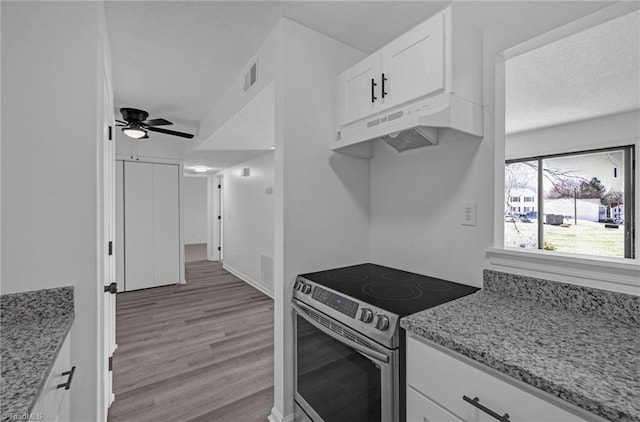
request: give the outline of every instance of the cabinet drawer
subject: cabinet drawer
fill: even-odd
[[[411,337],[407,337],[407,384],[462,420],[496,422],[495,418],[464,400],[463,396],[473,399],[477,397],[480,404],[500,415],[507,413],[512,421],[555,421],[578,421],[584,419],[532,394],[423,343]]]
[[[412,388],[408,387],[406,392],[407,406],[407,422],[460,422],[462,421],[429,399],[423,396]]]

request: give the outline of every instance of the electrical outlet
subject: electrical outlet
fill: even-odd
[[[477,226],[477,203],[473,202],[466,202],[462,204],[461,217],[461,225],[470,226]]]

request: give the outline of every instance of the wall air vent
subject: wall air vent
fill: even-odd
[[[261,282],[262,284],[270,287],[273,286],[274,278],[274,266],[273,257],[263,254],[261,256]]]
[[[248,71],[245,75],[243,88],[245,92],[249,90],[252,86],[256,84],[257,80],[257,61],[253,63]]]

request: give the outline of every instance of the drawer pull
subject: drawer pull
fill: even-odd
[[[64,376],[68,375],[68,378],[66,383],[64,383],[58,384],[56,388],[63,388],[63,386],[65,390],[69,390],[71,386],[71,384],[76,367],[74,365],[71,369],[71,370],[63,372],[61,375]]]
[[[465,395],[462,396],[463,400],[471,404],[475,407],[488,414],[498,420],[502,422],[510,422],[509,415],[510,414],[506,413],[502,416],[481,404],[480,404],[478,396],[472,399]]]

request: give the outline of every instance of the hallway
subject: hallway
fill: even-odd
[[[198,261],[187,263],[187,284],[161,287],[117,294],[117,350],[114,356],[114,388],[116,399],[109,412],[109,422],[186,421],[265,421],[273,404],[273,300],[224,270],[219,262]]]

